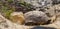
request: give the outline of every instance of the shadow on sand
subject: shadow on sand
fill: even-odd
[[[55,29],[57,28],[49,27],[45,27],[41,26],[37,26],[30,29]]]

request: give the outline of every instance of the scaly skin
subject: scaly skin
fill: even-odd
[[[40,11],[31,11],[24,14],[26,21],[25,19],[25,23],[32,22],[32,23],[41,24],[47,23],[48,20],[51,20],[49,18],[44,12]]]

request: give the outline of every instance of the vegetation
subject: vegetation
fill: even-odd
[[[32,5],[27,3],[22,0],[18,1],[16,0],[16,1],[13,1],[13,0],[7,0],[2,2],[2,0],[0,1],[1,9],[0,9],[0,12],[2,12],[3,16],[5,16],[6,18],[9,18],[10,14],[16,10],[18,9],[19,10],[18,8],[18,6],[21,7],[22,9],[23,10],[26,9],[27,11],[32,10],[32,7],[31,7]],[[16,7],[17,6],[17,7]],[[22,6],[22,7],[21,6]],[[17,9],[16,9],[17,8]]]

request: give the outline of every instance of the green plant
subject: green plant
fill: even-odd
[[[8,7],[2,7],[2,10],[1,10],[4,14],[5,17],[8,18],[10,17],[10,14],[15,10],[11,9],[9,11]]]
[[[11,3],[12,2],[15,0],[6,0]]]
[[[26,8],[28,9],[26,10],[32,10],[32,6],[31,8],[32,5],[28,3],[24,2],[19,4],[22,5]]]
[[[14,1],[15,0],[6,0],[9,2],[5,3],[0,2],[1,6],[2,4],[1,12],[3,12],[5,17],[8,18],[9,18],[11,13],[15,11],[15,10],[15,3],[13,3]],[[16,3],[19,5],[23,5],[24,9],[25,7],[27,11],[28,9],[28,11],[31,10],[31,4],[29,4],[25,2],[22,0],[20,0],[20,1]],[[10,4],[11,4],[12,1],[12,3],[13,4],[14,4],[14,5],[9,5]],[[19,3],[20,4],[18,4],[18,3]]]

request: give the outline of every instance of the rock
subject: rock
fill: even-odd
[[[48,20],[51,20],[49,18],[44,12],[40,11],[31,11],[24,14],[26,21],[25,19],[25,23],[31,23],[29,24],[33,23],[39,24],[43,24],[48,22]],[[33,24],[33,25],[34,25],[35,24]]]
[[[15,27],[12,22],[7,19],[0,14],[0,28],[3,29],[15,29]]]
[[[0,14],[0,29],[22,29],[33,28],[31,27],[30,27],[22,25],[17,24],[10,21],[4,17]]]
[[[55,14],[55,9],[54,8],[50,6],[51,7],[47,7],[49,8],[44,10],[46,10],[45,13],[50,17],[54,16]]]
[[[49,8],[44,10],[46,10],[45,13],[50,14],[48,15],[53,16],[60,12],[60,4],[56,5],[47,7]]]
[[[25,20],[23,13],[21,12],[15,12],[11,13],[10,20],[11,18],[11,21],[19,24],[23,24],[24,22],[24,18]]]
[[[53,4],[60,4],[60,0],[52,0],[53,2]]]
[[[37,7],[44,7],[52,5],[52,0],[24,0],[25,2],[29,3],[34,6]]]
[[[50,23],[54,23],[55,22],[57,18],[55,14],[54,16],[49,19],[51,19]]]
[[[49,15],[50,20],[51,18],[51,22],[57,21],[56,20],[58,14],[59,17],[60,11],[60,4],[56,5],[47,7],[49,8],[47,9],[43,9],[46,10],[45,12],[48,17]]]
[[[28,26],[20,25],[12,22],[4,17],[0,14],[0,29],[29,29],[34,27],[35,26],[30,26],[32,27]]]
[[[17,24],[10,21],[4,17],[0,14],[0,29],[60,29],[60,21],[58,21],[52,24],[46,25],[34,26],[26,26]]]

